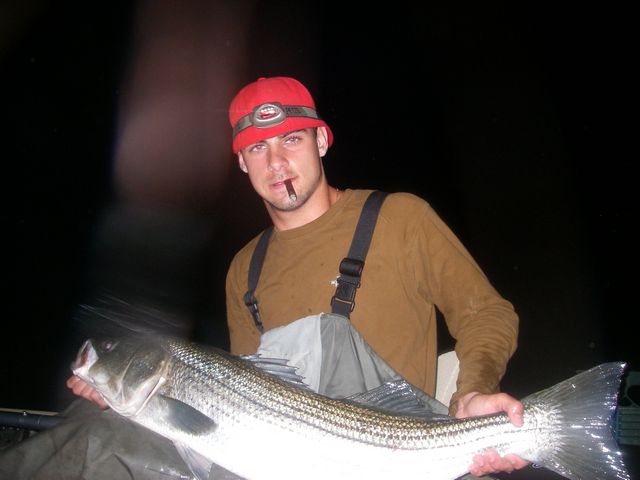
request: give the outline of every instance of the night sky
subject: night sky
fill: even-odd
[[[98,5],[40,0],[0,7],[0,45],[5,213],[3,217],[6,276],[5,301],[10,307],[2,328],[0,407],[62,410],[72,397],[63,386],[72,357],[86,334],[109,329],[112,320],[145,322],[225,348],[224,276],[233,253],[268,224],[264,210],[232,157],[225,109],[237,89],[261,76],[284,75],[298,77],[314,93],[319,111],[334,131],[335,143],[324,160],[328,178],[335,187],[410,191],[426,199],[461,239],[500,292],[514,304],[521,318],[520,344],[501,387],[519,398],[602,362],[623,360],[640,370],[634,306],[636,267],[634,148],[629,149],[633,88],[630,12],[595,5],[561,6],[552,3],[478,2],[472,5],[390,3],[380,7],[345,10],[346,2],[227,2],[203,1],[113,2]],[[443,330],[443,350],[451,342]]]

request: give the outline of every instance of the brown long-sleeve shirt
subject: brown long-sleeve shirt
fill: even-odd
[[[493,393],[497,391],[508,361],[517,346],[518,318],[511,304],[499,295],[459,240],[425,201],[407,192],[389,194],[381,209],[351,316],[352,323],[374,350],[412,384],[433,395],[435,390],[437,349],[436,342],[436,307],[442,312],[451,335],[456,339],[456,351],[461,364],[456,391],[451,400],[453,414],[458,396],[471,391]],[[347,190],[327,212],[312,222],[296,229],[273,232],[256,293],[265,330],[284,325],[308,315],[331,311],[330,302],[333,295],[340,262],[347,254],[361,210],[370,190]],[[254,354],[260,342],[260,335],[243,300],[246,291],[249,262],[257,241],[257,236],[235,255],[227,275],[227,314],[232,352],[236,354]]]

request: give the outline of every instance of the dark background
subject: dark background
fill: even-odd
[[[503,381],[504,390],[521,397],[604,361],[626,361],[632,370],[640,370],[635,308],[636,280],[635,147],[629,141],[636,114],[629,12],[610,6],[513,5],[509,1],[467,5],[444,2],[415,6],[403,2],[347,9],[347,2],[110,2],[108,6],[42,1],[6,2],[0,9],[0,47],[4,213],[5,304],[9,305],[0,336],[0,407],[60,411],[72,397],[63,386],[69,364],[83,337],[95,331],[142,324],[181,333],[226,348],[224,277],[233,253],[268,223],[264,210],[230,154],[225,110],[236,89],[260,76],[294,75],[309,87],[336,137],[324,164],[331,183],[340,188],[374,188],[417,193],[431,203],[467,247],[500,292],[514,304],[521,318],[520,346]],[[451,343],[443,331],[443,350]]]

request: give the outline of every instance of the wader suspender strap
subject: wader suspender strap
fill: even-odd
[[[371,242],[379,211],[387,193],[380,191],[373,191],[367,199],[363,207],[354,235],[348,255],[341,261],[339,269],[340,275],[337,280],[336,292],[331,301],[332,313],[336,313],[348,318],[355,307],[354,299],[356,294],[356,290],[360,287],[360,279],[364,266],[364,262]]]
[[[386,192],[373,191],[366,200],[359,219],[348,255],[342,261],[339,269],[340,275],[337,280],[336,292],[331,301],[332,312],[348,317],[355,306],[354,300],[357,289],[360,285],[360,279],[364,265],[364,261],[368,251],[380,208],[387,194]],[[248,275],[248,290],[244,296],[244,302],[251,313],[257,329],[263,334],[264,328],[260,315],[255,291],[265,258],[269,240],[273,231],[272,225],[263,232],[253,253],[250,263]]]
[[[273,231],[273,226],[270,226],[263,232],[253,253],[250,263],[248,275],[248,290],[244,296],[244,302],[253,316],[254,322],[258,330],[263,334],[264,330],[258,307],[258,302],[255,296],[255,291],[262,268],[264,262],[269,241]]]

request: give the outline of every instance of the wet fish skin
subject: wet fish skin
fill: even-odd
[[[73,366],[74,372],[94,386],[114,410],[174,441],[195,471],[206,472],[211,461],[247,479],[327,479],[408,477],[452,480],[466,473],[474,454],[492,447],[501,454],[513,453],[570,478],[615,479],[630,479],[607,425],[616,402],[623,363],[604,364],[524,399],[524,427],[513,427],[505,414],[459,419],[432,420],[388,412],[352,401],[329,399],[293,383],[257,368],[254,363],[222,351],[172,339],[145,341],[137,339],[118,339],[106,343],[86,342]],[[281,374],[290,374],[284,366]]]

